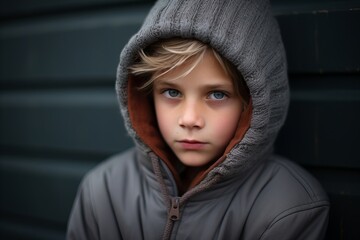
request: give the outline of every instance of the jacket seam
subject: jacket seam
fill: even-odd
[[[285,218],[303,212],[321,208],[328,207],[329,205],[330,204],[326,201],[320,201],[316,202],[308,204],[299,205],[283,211],[273,218],[273,219],[268,225],[261,235],[260,234],[259,240],[262,239],[266,232],[271,229],[274,225]]]

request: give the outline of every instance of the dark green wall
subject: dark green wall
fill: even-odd
[[[0,239],[64,239],[67,220],[79,181],[85,172],[110,155],[132,146],[131,140],[127,137],[117,105],[114,87],[116,68],[120,51],[129,38],[139,27],[151,5],[152,1],[100,0],[61,0],[51,1],[31,0],[6,1],[2,0],[0,7]],[[360,218],[360,159],[359,154],[360,112],[360,1],[289,0],[272,0],[274,10],[281,28],[289,62],[289,73],[292,96],[288,119],[276,145],[276,151],[302,164],[320,180],[330,197],[332,204],[331,216],[327,239],[360,239],[360,230],[356,224]]]

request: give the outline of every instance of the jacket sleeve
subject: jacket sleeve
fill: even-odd
[[[89,179],[85,179],[81,184],[78,191],[77,195],[75,199],[68,223],[68,226],[66,239],[71,240],[81,240],[83,239],[90,240],[101,239],[97,236],[99,236],[96,220],[92,203],[91,195],[91,191]]]
[[[295,207],[276,216],[263,233],[260,238],[262,240],[270,240],[274,239],[289,240],[297,239],[298,240],[302,239],[311,240],[319,240],[324,238],[326,231],[328,219],[329,209],[329,205],[327,201],[315,203],[312,204]]]

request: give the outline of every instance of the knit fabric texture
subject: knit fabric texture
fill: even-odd
[[[216,175],[229,176],[245,172],[259,162],[269,157],[272,152],[274,142],[279,131],[285,120],[289,102],[289,91],[285,53],[279,29],[276,21],[272,14],[271,7],[267,0],[193,0],[189,1],[183,0],[159,0],[152,8],[139,31],[133,36],[125,46],[121,54],[117,74],[116,88],[121,110],[127,130],[139,148],[145,151],[150,151],[136,133],[129,118],[127,89],[128,85],[128,68],[134,61],[139,50],[159,40],[176,37],[196,39],[208,44],[235,65],[243,77],[250,91],[253,107],[250,127],[244,137],[229,153],[223,163],[214,168],[201,183],[205,184]]]

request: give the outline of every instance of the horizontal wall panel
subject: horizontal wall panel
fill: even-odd
[[[315,167],[306,167],[320,182],[328,194],[335,195],[341,195],[356,196],[360,197],[360,168],[335,168],[327,167],[323,168]],[[360,207],[360,201],[359,204]]]
[[[88,90],[84,89],[24,91],[13,91],[1,93],[0,98],[0,146],[7,148],[55,150],[60,151],[92,153],[109,154],[121,151],[133,145],[132,141],[125,130],[122,118],[115,95],[115,89],[98,89]]]
[[[360,106],[360,101],[355,102],[317,101],[307,101],[303,102],[293,101],[290,107],[287,121],[281,132],[277,141],[277,151],[282,154],[302,164],[308,165],[348,167],[360,167],[358,151],[359,142],[358,135],[360,131],[360,116],[359,112]]]
[[[332,11],[356,9],[360,7],[360,0],[294,0],[290,1],[286,0],[269,0],[273,7],[273,12],[277,15],[287,14],[291,13],[294,14],[305,13],[321,11]]]
[[[18,0],[14,1],[8,0],[0,1],[0,17],[9,17],[23,15],[37,14],[45,12],[70,10],[74,9],[85,8],[110,5],[129,3],[147,2],[151,2],[153,0],[53,0],[49,1],[37,0]]]
[[[285,124],[279,135],[276,145],[276,151],[302,164],[307,165],[341,167],[360,168],[360,163],[358,160],[358,151],[359,141],[358,134],[360,131],[360,83],[357,79],[357,76],[352,77],[340,76],[335,77],[307,79],[306,77],[302,79],[293,79],[291,86],[291,101],[288,116]]]
[[[124,45],[140,26],[149,7],[129,7],[119,10],[105,11],[101,12],[49,17],[45,19],[26,20],[13,22],[0,27],[0,84],[22,82],[50,82],[59,81],[63,83],[67,81],[83,81],[109,79],[113,81],[116,75],[116,69],[119,59],[120,52]]]
[[[358,9],[354,9],[331,11],[324,10],[305,13],[295,13],[280,15],[277,16],[280,26],[287,54],[290,73],[313,73],[336,72],[360,72],[360,38],[360,32],[354,29],[360,29],[360,9],[358,5]]]
[[[26,158],[2,155],[0,157],[0,187],[1,191],[0,206],[0,211],[5,215],[22,217],[27,218],[32,218],[63,226],[65,227],[81,177],[90,169],[95,166],[95,163],[77,161],[76,159],[43,159],[26,157]]]
[[[0,235],[2,239],[9,240],[65,240],[65,229],[63,228],[59,229],[55,227],[56,228],[46,225],[37,224],[33,222],[24,222],[21,220],[12,221],[8,219],[0,219]]]

